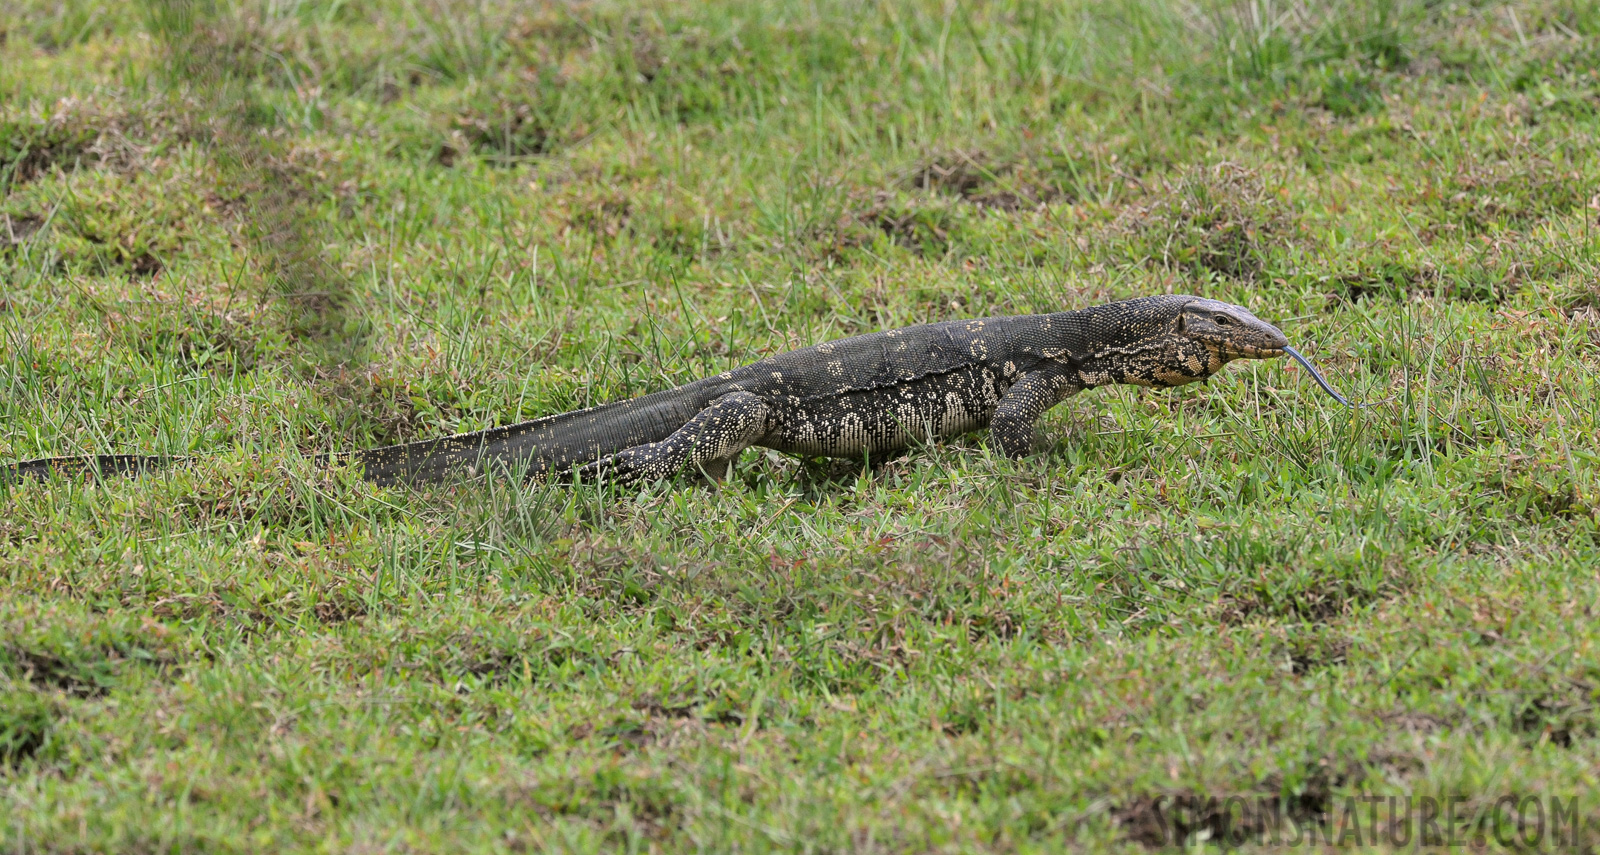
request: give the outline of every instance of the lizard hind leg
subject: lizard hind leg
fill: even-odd
[[[735,452],[729,456],[704,462],[698,467],[700,476],[707,485],[715,487],[727,479],[732,469],[732,465],[737,458],[739,452]]]
[[[580,468],[576,474],[583,480],[598,480],[620,484],[669,478],[686,469],[699,470],[708,480],[719,481],[725,477],[731,461],[745,448],[760,440],[767,432],[769,406],[754,393],[740,391],[726,394],[716,399],[675,432],[661,441],[628,448]]]

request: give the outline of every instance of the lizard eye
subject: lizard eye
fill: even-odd
[[[1213,319],[1216,324],[1220,326],[1225,326],[1231,324],[1231,318],[1221,315],[1216,315]]]

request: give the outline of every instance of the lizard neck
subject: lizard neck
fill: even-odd
[[[1166,388],[1203,380],[1220,370],[1228,360],[1216,349],[1175,333],[1171,333],[1143,339],[1130,344],[1102,348],[1080,357],[1077,372],[1086,388],[1117,383]]]

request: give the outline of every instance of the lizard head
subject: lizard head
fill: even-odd
[[[1110,347],[1086,359],[1079,373],[1084,384],[1091,387],[1114,381],[1160,387],[1172,387],[1203,380],[1217,373],[1232,359],[1268,359],[1287,355],[1299,363],[1322,390],[1346,406],[1357,407],[1337,392],[1308,359],[1291,347],[1282,331],[1240,306],[1190,295],[1169,295],[1131,300],[1105,307],[1119,309],[1100,320]]]
[[[1167,388],[1204,380],[1222,370],[1229,361],[1242,358],[1267,359],[1286,355],[1297,361],[1326,393],[1347,406],[1367,406],[1352,404],[1332,388],[1312,363],[1290,346],[1283,332],[1243,307],[1191,295],[1161,295],[1115,303],[1089,310],[1089,345],[1086,356],[1078,358],[1080,380],[1086,388],[1117,382]]]
[[[1183,305],[1174,322],[1178,334],[1203,346],[1223,363],[1240,358],[1274,358],[1284,355],[1289,341],[1277,327],[1258,318],[1243,307],[1204,298],[1194,298]]]

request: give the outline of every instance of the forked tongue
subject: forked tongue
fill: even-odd
[[[1309,360],[1291,347],[1285,346],[1283,350],[1308,371],[1311,376],[1321,388],[1336,400],[1348,407],[1357,407],[1333,389],[1323,376]]]

